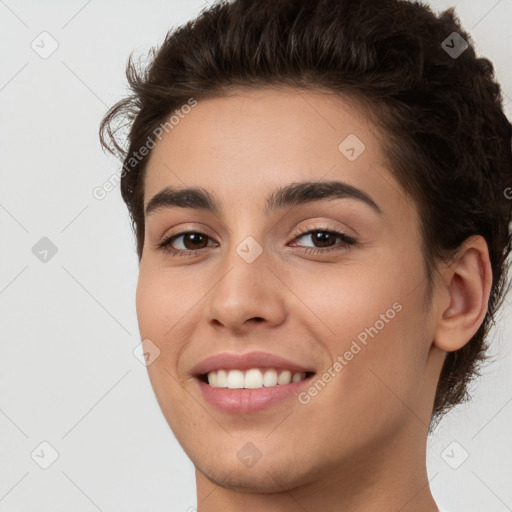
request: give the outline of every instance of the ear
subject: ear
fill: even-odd
[[[440,292],[443,297],[442,301],[445,305],[441,308],[434,337],[434,345],[444,351],[451,352],[460,349],[471,339],[482,323],[486,315],[492,282],[492,273],[487,244],[484,238],[479,235],[473,235],[464,241],[453,260],[442,273],[442,279]]]

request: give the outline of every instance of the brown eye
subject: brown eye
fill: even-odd
[[[328,247],[336,243],[336,238],[340,235],[337,235],[331,232],[325,231],[312,231],[309,235],[314,244],[320,244],[320,247]]]
[[[331,251],[347,249],[356,244],[356,240],[342,232],[328,229],[316,228],[318,229],[309,229],[309,231],[303,231],[296,236],[295,240],[308,237],[313,241],[313,247],[304,247],[304,251],[309,253],[324,254]],[[336,239],[341,240],[341,242],[336,245]],[[293,245],[297,245],[295,242]]]
[[[190,250],[203,248],[207,245],[204,243],[207,241],[207,237],[200,233],[188,233],[183,235],[183,244],[185,248]]]
[[[189,231],[170,236],[160,243],[158,244],[158,248],[173,254],[186,255],[198,252],[207,247],[207,243],[210,237],[203,233]],[[178,244],[178,247],[174,246]]]

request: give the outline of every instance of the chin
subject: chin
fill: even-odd
[[[217,460],[212,464],[197,462],[191,458],[197,471],[210,481],[223,488],[242,493],[266,494],[279,493],[299,487],[313,481],[319,472],[319,468],[314,467],[310,464],[306,465],[300,463],[300,457],[291,455],[284,458],[265,461],[265,455],[251,467],[247,467],[236,458],[235,461]]]
[[[300,485],[305,480],[298,475],[294,475],[291,479],[289,474],[283,475],[283,473],[275,468],[262,468],[258,471],[253,468],[240,468],[240,467],[225,469],[209,470],[203,471],[196,466],[197,471],[201,473],[210,481],[223,488],[232,490],[241,493],[268,494],[276,493],[291,489]]]

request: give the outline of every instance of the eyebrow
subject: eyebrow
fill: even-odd
[[[286,207],[300,205],[322,200],[343,199],[356,199],[369,206],[382,216],[382,211],[376,203],[366,192],[341,181],[328,181],[314,182],[308,181],[291,183],[275,190],[267,199],[265,213],[270,213]],[[145,216],[148,216],[158,210],[165,208],[177,207],[182,208],[192,208],[219,214],[221,209],[219,203],[209,191],[202,187],[195,187],[179,188],[171,186],[167,186],[151,198],[146,207]]]

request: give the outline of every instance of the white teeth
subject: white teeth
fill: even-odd
[[[217,372],[210,372],[208,375],[209,382],[212,386],[219,387],[223,387],[223,388],[227,387],[227,372],[224,370],[220,370]],[[210,375],[216,373],[216,377],[212,378],[211,380]]]
[[[279,374],[278,380],[278,384],[281,385],[288,384],[291,382],[292,376],[291,372],[287,370],[285,370]]]
[[[244,388],[250,388],[254,389],[263,387],[263,375],[259,369],[250,369],[245,373]]]
[[[242,371],[238,370],[230,370],[228,374],[227,381],[227,387],[233,389],[243,388],[244,386],[244,375]]]
[[[215,387],[218,379],[217,378],[217,372],[211,372],[208,376],[209,382],[211,385]]]
[[[298,382],[303,379],[302,375],[304,374],[300,373],[294,373],[292,378],[292,382]]]
[[[278,378],[277,373],[274,369],[270,369],[265,371],[265,373],[263,377],[263,386],[268,387],[277,385],[278,381]]]
[[[253,368],[244,372],[240,370],[221,370],[209,372],[207,375],[209,384],[213,387],[217,387],[235,389],[258,389],[263,387],[267,387],[279,385],[285,385],[303,380],[306,376],[305,372],[293,373],[288,370],[283,370],[278,374],[276,370],[272,369],[268,369],[263,371],[257,368]]]

